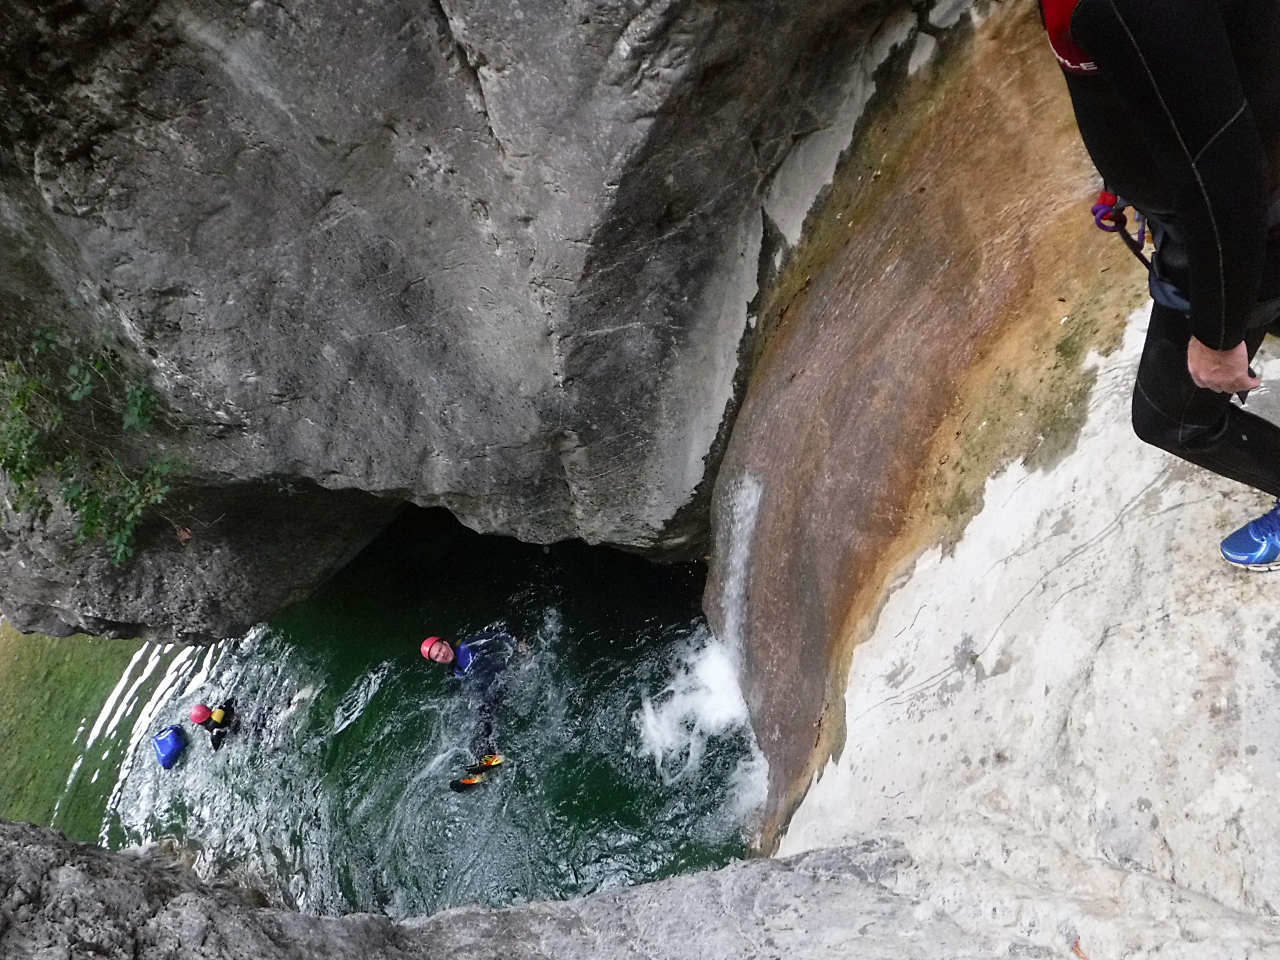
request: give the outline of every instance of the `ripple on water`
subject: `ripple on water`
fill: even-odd
[[[381,543],[320,595],[271,624],[174,665],[172,656],[152,668],[167,675],[136,716],[148,718],[142,739],[133,745],[103,823],[113,845],[177,836],[196,850],[197,869],[207,875],[230,873],[251,880],[286,902],[312,912],[381,911],[401,917],[468,903],[505,904],[576,895],[721,863],[744,853],[755,806],[762,800],[763,765],[750,734],[732,651],[712,637],[698,611],[699,577],[576,546],[543,550],[453,531],[445,549],[430,537]],[[475,714],[457,684],[421,658],[416,644],[428,632],[454,635],[501,625],[523,641],[504,675],[499,741],[510,761],[480,788],[459,796],[446,786],[469,761]],[[234,695],[241,727],[216,754],[198,728],[180,766],[164,772],[149,757],[148,734],[181,718],[198,699],[213,704]]]

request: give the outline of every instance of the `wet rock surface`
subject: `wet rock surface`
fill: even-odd
[[[1122,246],[1099,243],[1086,212],[1096,179],[1076,133],[1065,89],[1031,5],[996,9],[977,30],[946,42],[941,58],[906,81],[890,115],[874,119],[860,156],[852,157],[833,191],[773,335],[756,366],[715,487],[715,546],[706,608],[718,633],[737,638],[744,655],[744,688],[771,777],[765,844],[782,827],[819,763],[846,739],[841,697],[852,638],[873,618],[899,558],[891,555],[897,537],[940,538],[947,523],[962,522],[982,487],[945,489],[921,516],[919,493],[939,467],[982,478],[998,464],[977,462],[968,450],[986,422],[961,405],[965,380],[983,367],[979,395],[1009,397],[1003,417],[1034,419],[1033,405],[1017,384],[1018,371],[1034,370],[1029,393],[1050,393],[1049,411],[1068,408],[1077,385],[1055,379],[1062,368],[1080,369],[1083,347],[1062,342],[1062,314],[1107,316],[1118,328],[1140,282]],[[935,439],[954,411],[956,449],[940,449]],[[1005,340],[1021,344],[1000,358]],[[1063,429],[1046,422],[1043,435]]]
[[[761,266],[762,206],[771,176],[795,144],[828,123],[839,105],[839,72],[885,12],[866,0],[545,4],[313,0],[288,4],[223,0],[142,0],[106,5],[16,0],[0,12],[0,295],[7,323],[24,332],[50,326],[116,344],[161,396],[163,421],[150,445],[182,458],[192,490],[209,490],[208,513],[221,487],[283,480],[448,508],[471,527],[542,543],[576,537],[669,557],[704,552],[707,505]],[[59,540],[0,556],[7,606],[51,609],[70,624],[136,620],[198,633],[214,621],[147,602],[102,563],[71,561],[103,586],[68,600],[24,562],[33,554],[71,551],[60,528],[38,533],[17,524],[7,536]],[[208,585],[251,621],[271,611],[278,595],[245,596],[245,584],[204,563]],[[307,589],[340,549],[334,543],[275,574],[294,592]],[[339,522],[365,536],[369,522],[358,511]]]

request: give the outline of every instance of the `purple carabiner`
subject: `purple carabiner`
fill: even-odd
[[[1117,212],[1114,205],[1105,203],[1096,203],[1091,210],[1095,219],[1096,226],[1103,231],[1113,233],[1118,232],[1125,226],[1126,218],[1122,212]]]

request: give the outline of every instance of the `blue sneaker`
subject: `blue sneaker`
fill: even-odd
[[[1280,569],[1280,499],[1272,510],[1235,531],[1222,541],[1221,550],[1224,557],[1230,563],[1253,570],[1267,571]]]

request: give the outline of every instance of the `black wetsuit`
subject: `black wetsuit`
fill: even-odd
[[[1196,387],[1187,368],[1187,346],[1192,335],[1214,350],[1230,350],[1244,340],[1251,358],[1271,325],[1280,317],[1280,122],[1280,2],[1249,0],[1079,0],[1072,13],[1070,0],[1042,0],[1053,40],[1053,6],[1069,18],[1069,37],[1087,58],[1083,69],[1063,55],[1061,34],[1056,40],[1082,137],[1109,190],[1123,197],[1148,217],[1158,238],[1151,288],[1156,301],[1133,398],[1133,423],[1139,437],[1202,467],[1280,497],[1280,428],[1231,404],[1229,395]]]
[[[228,701],[219,708],[223,713],[223,718],[221,722],[214,720],[212,715],[199,725],[210,733],[211,744],[214,750],[218,750],[235,723],[234,701]]]

